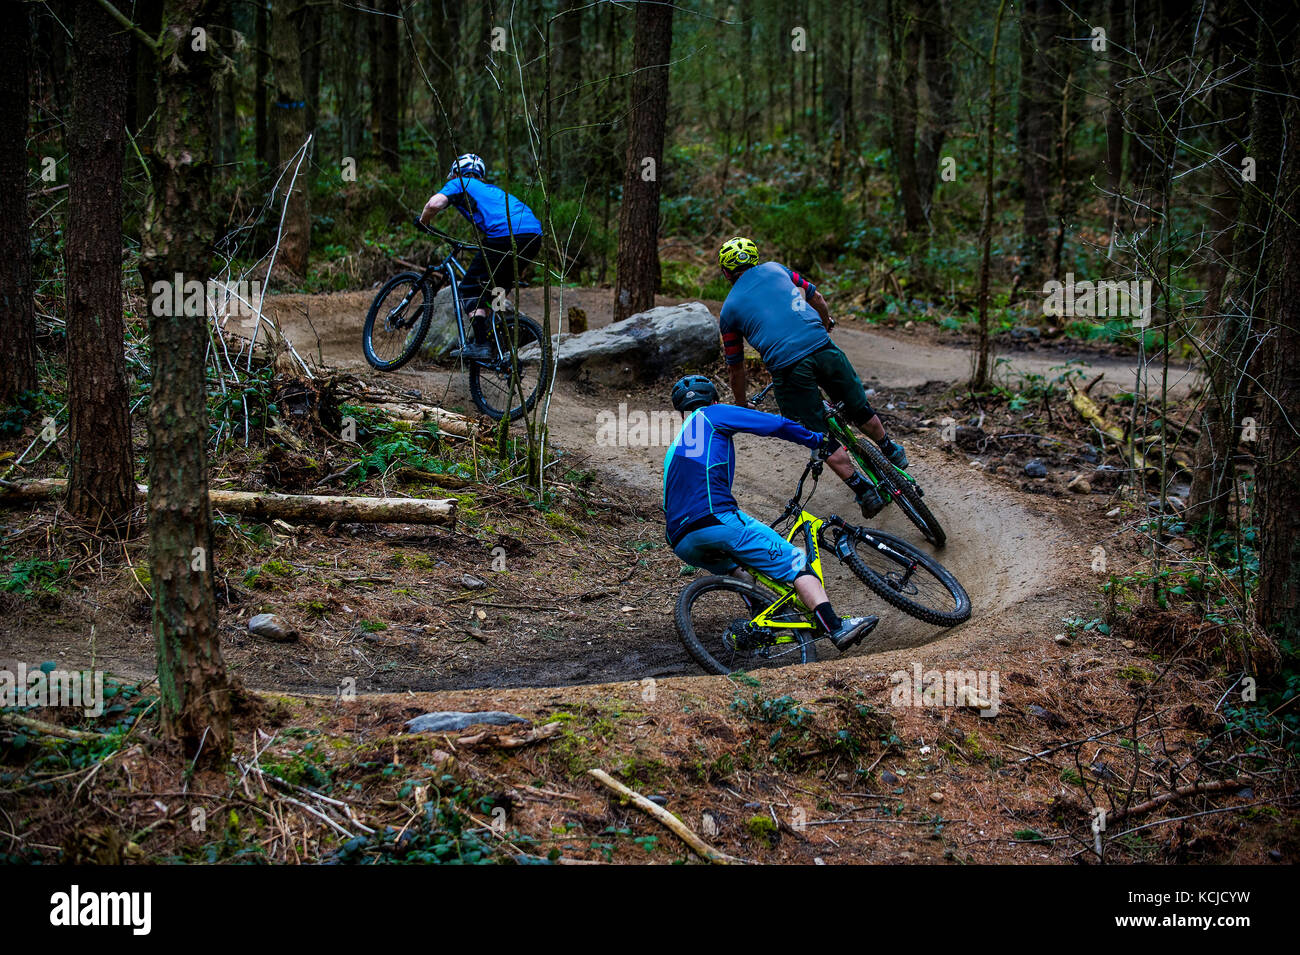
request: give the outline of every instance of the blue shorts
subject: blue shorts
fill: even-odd
[[[789,583],[807,567],[807,559],[805,553],[780,536],[775,530],[739,511],[715,514],[719,524],[698,529],[684,536],[673,551],[684,563],[703,568],[713,574],[728,574],[739,565],[759,572],[777,581]]]

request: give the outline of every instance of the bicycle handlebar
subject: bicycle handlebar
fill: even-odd
[[[812,474],[814,485],[814,490],[824,466],[824,459],[818,454],[818,450],[814,448],[798,482],[795,494],[788,502],[784,511],[769,526],[775,527],[790,517],[799,513],[805,501],[804,486],[808,477]],[[811,497],[811,491],[808,496]]]
[[[445,241],[455,246],[459,249],[478,248],[477,243],[464,241],[425,224],[417,217],[412,220],[416,228],[428,235]]]

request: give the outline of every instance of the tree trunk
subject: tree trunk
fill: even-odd
[[[315,3],[308,2],[302,6],[299,27],[299,40],[301,48],[301,73],[305,105],[306,130],[314,136],[319,122],[318,111],[321,65],[321,7]],[[314,139],[312,153],[317,144]]]
[[[1254,304],[1259,293],[1254,279],[1261,267],[1260,244],[1251,233],[1269,217],[1267,198],[1274,194],[1281,135],[1281,111],[1275,94],[1262,92],[1282,81],[1276,66],[1265,66],[1277,52],[1249,41],[1241,6],[1230,4],[1223,28],[1220,70],[1234,72],[1258,56],[1254,84],[1259,91],[1253,106],[1245,84],[1225,84],[1212,92],[1214,111],[1218,119],[1218,148],[1224,151],[1223,162],[1215,167],[1215,194],[1211,202],[1211,223],[1214,230],[1207,257],[1206,336],[1212,341],[1204,366],[1207,387],[1189,497],[1189,515],[1210,536],[1227,525],[1234,470],[1232,464],[1247,375],[1244,366],[1252,346]],[[1235,134],[1239,116],[1250,116],[1250,155],[1256,160],[1257,178],[1242,200],[1241,161],[1244,151]],[[1244,245],[1239,256],[1234,249],[1238,240]]]
[[[651,307],[661,277],[658,250],[660,183],[668,99],[668,64],[671,52],[673,6],[667,3],[640,3],[635,9],[634,62],[628,142],[620,218],[614,316],[615,322]]]
[[[29,97],[29,70],[32,57],[28,7],[24,5],[10,11],[11,20],[0,32],[0,355],[0,402],[11,404],[24,393],[37,389],[34,307],[27,206],[27,140]]]
[[[1021,181],[1023,192],[1023,234],[1018,283],[1032,289],[1042,285],[1046,269],[1049,235],[1049,208],[1055,171],[1053,159],[1055,135],[1060,113],[1062,86],[1059,69],[1057,36],[1061,29],[1061,7],[1058,0],[1025,0],[1021,8],[1019,41],[1021,65],[1018,136]]]
[[[974,391],[986,391],[991,383],[991,345],[989,325],[989,315],[992,229],[995,173],[995,153],[997,114],[997,55],[1006,0],[1001,0],[996,17],[988,63],[988,106],[984,205],[979,239],[981,254],[978,288],[978,330],[976,364],[970,387]]]
[[[1161,87],[1170,77],[1164,68],[1172,61],[1165,52],[1173,47],[1170,38],[1171,25],[1179,23],[1184,11],[1162,3],[1144,5],[1135,0],[1135,12],[1139,18],[1133,44],[1133,59],[1146,74],[1137,78],[1134,97],[1126,112],[1132,132],[1129,160],[1129,193],[1140,201],[1130,205],[1134,221],[1140,222],[1148,216],[1141,203],[1157,207],[1163,194],[1162,185],[1170,167],[1170,158],[1174,148],[1163,112],[1168,108],[1164,102],[1158,102],[1164,92]]]
[[[487,92],[489,74],[499,74],[501,66],[491,46],[492,29],[498,25],[495,16],[495,0],[487,0],[478,5],[480,13],[478,33],[470,32],[473,41],[470,49],[479,51],[477,56],[471,55],[471,80],[477,88],[472,87],[466,91],[466,102],[477,102],[476,120],[472,128],[467,128],[470,142],[491,141],[496,130],[493,118],[493,107],[502,97]]]
[[[102,7],[87,3],[77,7],[74,34],[72,113],[69,131],[70,190],[66,248],[67,350],[69,397],[70,474],[67,501],[70,511],[89,522],[115,524],[131,514],[135,488],[124,349],[122,273],[122,195],[129,46],[127,35]]]
[[[928,109],[921,120],[916,149],[916,174],[917,188],[928,235],[940,155],[953,119],[954,103],[954,76],[951,19],[947,3],[942,0],[925,0],[917,5],[918,27],[921,32],[921,43],[924,54],[924,72]]]
[[[337,12],[337,30],[334,47],[337,65],[337,91],[339,99],[340,156],[359,160],[364,124],[363,100],[360,63],[354,46],[361,31],[360,13],[354,8],[342,5]]]
[[[851,78],[851,58],[848,52],[853,41],[850,33],[842,28],[831,32],[828,42],[830,46],[829,62],[824,71],[823,98],[823,110],[825,121],[822,125],[828,139],[828,180],[833,189],[842,189],[843,164],[845,155],[846,109]],[[747,130],[749,124],[748,115],[743,115],[742,122]],[[742,85],[747,90],[749,84],[742,81]]]
[[[1106,167],[1108,187],[1112,193],[1119,193],[1122,184],[1125,133],[1124,124],[1124,81],[1127,74],[1125,59],[1128,54],[1123,49],[1123,30],[1126,23],[1126,0],[1109,0],[1108,53],[1110,60],[1107,68],[1109,85],[1105,125],[1107,138]]]
[[[459,0],[432,0],[432,35],[443,38],[446,42],[434,42],[427,55],[431,57],[429,72],[433,102],[433,115],[429,127],[433,134],[437,148],[439,175],[445,172],[460,152],[458,138],[461,134],[462,113],[458,85],[458,65],[461,7]]]
[[[181,744],[183,758],[190,760],[201,755],[216,766],[231,747],[231,694],[219,644],[213,585],[214,553],[208,490],[208,432],[205,361],[208,332],[206,315],[163,316],[151,313],[149,321],[152,359],[149,465],[149,557],[153,595],[153,632],[157,642],[159,686],[164,733]],[[152,194],[143,229],[140,270],[146,290],[158,283],[172,284],[176,275],[206,284],[214,235],[208,117],[215,106],[212,82],[218,51],[210,36],[206,51],[191,50],[191,24],[218,22],[225,0],[166,0],[159,63],[158,129],[150,157]]]
[[[143,150],[149,136],[149,124],[157,105],[157,80],[155,53],[132,34],[131,42],[134,79],[132,86],[131,107],[127,116],[130,131],[137,141],[137,145]],[[156,37],[161,26],[162,0],[136,0],[132,19],[147,36]]]
[[[270,52],[269,19],[266,0],[253,0],[255,7],[254,75],[253,92],[255,111],[255,148],[257,160],[268,167],[273,164],[271,135],[267,113],[269,96],[268,75],[270,68]]]
[[[221,171],[223,178],[231,175],[238,160],[239,129],[237,117],[238,105],[238,91],[237,72],[230,68],[220,79],[220,85],[218,118],[219,138],[218,160],[223,167]],[[233,10],[228,12],[221,39],[232,43],[235,28]]]
[[[1077,210],[1081,192],[1080,183],[1087,178],[1077,171],[1071,161],[1073,134],[1082,99],[1076,80],[1076,72],[1079,66],[1080,50],[1073,44],[1067,44],[1059,58],[1059,69],[1061,73],[1056,98],[1055,149],[1056,185],[1056,204],[1055,215],[1057,229],[1048,273],[1056,277],[1062,274],[1066,236]],[[1063,22],[1060,29],[1066,29]]]
[[[915,151],[917,112],[917,68],[920,56],[920,34],[912,7],[902,8],[897,0],[888,0],[887,9],[890,45],[889,82],[889,127],[891,147],[907,233],[914,238],[927,232],[927,222],[920,196]]]
[[[1293,3],[1271,32],[1280,41],[1269,57],[1272,62],[1285,64],[1287,85],[1272,88],[1278,104],[1287,95],[1284,125],[1286,139],[1278,193],[1284,205],[1274,219],[1276,227],[1268,254],[1267,288],[1262,312],[1271,326],[1263,346],[1260,363],[1264,401],[1258,512],[1260,581],[1256,606],[1259,623],[1285,648],[1293,673],[1300,640],[1300,511],[1295,502],[1296,487],[1300,486],[1300,381],[1296,373],[1300,365],[1300,225],[1300,161],[1300,108],[1295,103],[1300,90],[1300,70],[1295,65],[1297,11]]]
[[[287,189],[297,166],[299,173],[288,196],[278,261],[297,276],[305,275],[308,264],[310,240],[310,221],[307,192],[309,163],[297,155],[307,137],[305,99],[301,73],[301,49],[298,30],[304,5],[302,0],[279,0],[272,7],[272,51],[276,89],[275,116],[277,163],[281,170],[281,186]]]
[[[550,79],[552,94],[551,121],[563,127],[579,121],[573,118],[580,115],[580,107],[587,100],[581,88],[584,48],[582,38],[583,3],[579,0],[562,0],[562,10],[552,29],[552,47],[550,61],[553,65]],[[591,149],[580,148],[570,132],[569,137],[562,137],[561,142],[567,147],[564,152],[570,159],[552,170],[552,187],[567,188],[583,182],[592,172],[594,164]]]
[[[397,72],[400,52],[398,34],[398,14],[400,9],[398,0],[384,0],[379,9],[386,15],[378,16],[380,43],[377,68],[378,87],[377,92],[378,144],[380,156],[390,170],[397,171],[400,165],[399,146],[399,112],[400,104]]]
[[[758,121],[753,102],[753,84],[749,82],[742,82],[742,124],[744,136],[743,167],[747,173],[752,167],[752,142]],[[741,62],[747,65],[753,63],[753,41],[754,19],[753,11],[749,0],[739,0],[737,9],[741,33]]]

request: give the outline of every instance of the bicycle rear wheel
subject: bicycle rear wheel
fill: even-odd
[[[891,605],[925,622],[939,626],[950,627],[968,620],[971,614],[970,599],[963,587],[950,572],[930,556],[898,537],[872,529],[851,526],[845,531],[840,531],[836,541],[836,552],[858,578]]]
[[[815,662],[814,631],[809,628],[770,630],[755,629],[748,625],[753,616],[777,600],[776,596],[765,588],[729,577],[708,576],[693,581],[682,591],[675,608],[674,619],[679,636],[689,653],[702,668],[711,673],[723,675],[742,670]],[[792,608],[777,619],[785,620],[807,619]],[[777,636],[792,638],[790,643],[775,643]]]
[[[946,534],[936,518],[922,500],[919,487],[911,478],[893,466],[874,443],[854,438],[849,448],[850,452],[864,469],[870,470],[890,497],[921,532],[925,539],[939,549],[946,545]]]
[[[508,413],[511,420],[515,420],[534,407],[539,395],[545,392],[551,377],[551,342],[534,320],[521,314],[493,316],[495,336],[503,354],[503,358],[473,362],[469,369],[469,382],[471,397],[482,412],[497,421]]]
[[[419,272],[402,272],[387,281],[377,294],[370,307],[363,330],[363,351],[368,362],[378,370],[394,370],[402,366],[416,354],[426,335],[431,321],[431,293]]]

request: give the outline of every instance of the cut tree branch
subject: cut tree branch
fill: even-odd
[[[228,511],[261,520],[281,519],[289,522],[327,524],[336,522],[454,525],[457,503],[455,499],[383,498],[346,496],[293,495],[270,492],[246,492],[213,489],[208,492],[213,509]],[[62,479],[35,479],[0,485],[0,505],[59,497],[66,490],[66,481]],[[144,485],[136,485],[142,496],[149,491]]]

